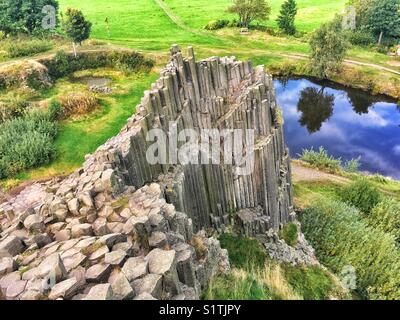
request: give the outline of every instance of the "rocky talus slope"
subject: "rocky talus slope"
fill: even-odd
[[[179,48],[175,45],[171,50],[171,61],[162,71],[159,79],[144,96],[135,113],[118,135],[109,140],[93,154],[86,157],[84,166],[66,178],[31,185],[15,197],[0,204],[0,290],[2,299],[83,299],[87,300],[126,299],[198,299],[212,276],[229,271],[227,253],[210,234],[232,227],[244,235],[252,236],[276,230],[293,216],[289,155],[283,141],[283,131],[273,89],[272,80],[261,67],[253,68],[250,63],[237,61],[233,58],[211,58],[196,63],[191,47],[188,58],[184,58]],[[247,150],[243,141],[245,153],[254,152],[254,169],[250,175],[237,175],[238,163],[224,164],[179,164],[175,163],[150,165],[145,155],[151,143],[145,139],[151,129],[159,128],[168,131],[172,120],[178,130],[187,129],[198,131],[205,128],[255,130],[254,151]]]

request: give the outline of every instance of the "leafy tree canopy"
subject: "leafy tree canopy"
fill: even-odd
[[[43,28],[42,24],[48,13],[44,10],[45,6],[51,6],[55,9],[53,13],[55,21],[57,24],[58,0],[0,0],[0,30],[7,34],[26,33],[31,35],[33,34],[45,32],[49,30]]]
[[[239,17],[239,22],[241,26],[245,27],[249,27],[250,23],[254,20],[258,20],[262,21],[264,20],[268,20],[271,12],[271,8],[266,0],[234,0],[233,4],[228,10],[228,12],[237,14]]]

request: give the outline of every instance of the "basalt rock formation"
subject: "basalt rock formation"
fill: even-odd
[[[55,179],[28,187],[17,196],[0,204],[0,221],[2,229],[0,243],[0,283],[2,296],[8,299],[198,299],[211,277],[230,269],[226,253],[215,238],[208,238],[210,231],[223,231],[232,227],[244,235],[252,236],[276,230],[293,216],[289,155],[284,143],[280,112],[276,104],[272,80],[261,67],[253,68],[250,62],[237,61],[234,57],[218,58],[214,57],[196,63],[192,48],[185,59],[178,46],[171,48],[171,61],[161,72],[161,76],[145,94],[135,113],[118,135],[109,140],[94,153],[86,157],[83,167],[64,179]],[[254,143],[247,137],[240,141],[242,158],[253,159],[252,171],[242,175],[238,169],[244,165],[234,157],[232,162],[222,161],[218,164],[175,163],[169,156],[159,163],[150,164],[147,151],[155,143],[147,138],[153,128],[167,132],[168,154],[171,149],[171,124],[178,132],[187,128],[199,133],[206,129],[253,131]],[[219,153],[224,160],[235,151],[225,149]],[[228,137],[223,136],[217,139],[222,145]],[[184,145],[182,140],[176,147]]]

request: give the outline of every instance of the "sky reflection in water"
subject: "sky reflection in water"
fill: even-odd
[[[361,156],[362,170],[385,175],[400,179],[400,110],[396,103],[384,102],[382,98],[377,98],[357,90],[351,90],[331,84],[323,85],[304,79],[293,79],[289,80],[274,80],[278,103],[283,110],[285,121],[285,137],[292,156],[297,158],[303,149],[312,147],[317,150],[322,145],[334,156],[347,160]]]

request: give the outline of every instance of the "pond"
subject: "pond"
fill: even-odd
[[[290,150],[291,156],[297,158],[303,149],[313,148],[317,150],[321,145],[332,155],[347,160],[361,156],[361,166],[360,170],[392,177],[400,180],[400,108],[395,101],[391,101],[385,98],[373,96],[361,91],[347,88],[333,83],[317,82],[306,79],[274,79],[278,103],[283,110],[285,122],[285,138]]]

